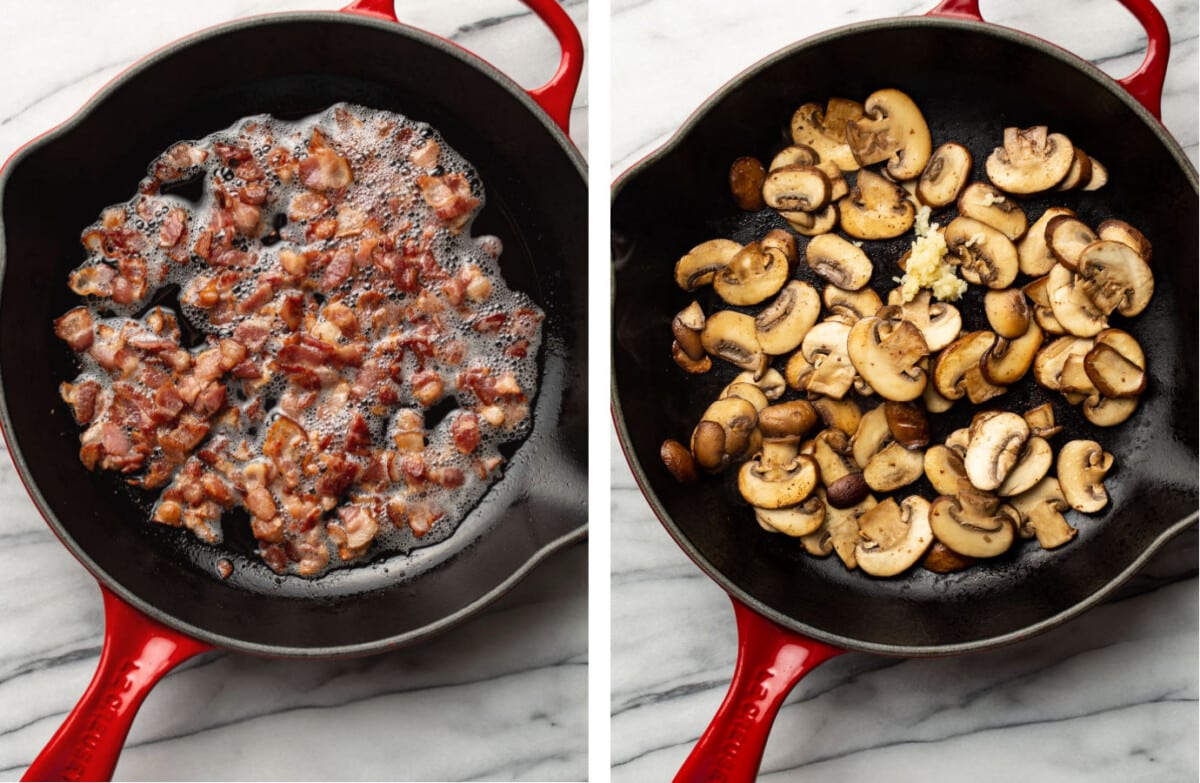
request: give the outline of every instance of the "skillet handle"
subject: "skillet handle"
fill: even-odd
[[[211,647],[157,623],[131,607],[101,586],[106,622],[104,642],[96,674],[79,702],[21,779],[27,781],[110,780],[134,717],[151,688],[173,667]]]
[[[1147,34],[1147,49],[1143,60],[1133,73],[1116,81],[1155,117],[1161,121],[1161,101],[1170,49],[1170,34],[1164,18],[1151,0],[1119,0],[1144,28]],[[929,11],[926,15],[983,21],[977,0],[942,0],[938,5]]]
[[[699,783],[703,781],[724,781],[728,783],[750,783],[756,779],[768,735],[778,710],[798,680],[818,665],[845,650],[811,640],[784,629],[732,598],[740,643],[735,670],[728,692],[712,721],[675,777],[674,783]]]
[[[562,130],[565,134],[569,134],[570,109],[581,79],[584,49],[580,33],[568,14],[556,0],[520,0],[542,19],[556,37],[561,50],[561,58],[556,72],[543,86],[526,91],[530,96]],[[394,0],[355,0],[340,10],[399,23],[394,6]]]

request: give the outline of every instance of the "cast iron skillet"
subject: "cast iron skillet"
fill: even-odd
[[[545,86],[528,94],[489,65],[447,41],[396,23],[390,0],[360,0],[342,13],[276,15],[246,20],[205,31],[159,51],[112,82],[71,120],[18,152],[0,175],[0,418],[13,460],[32,498],[56,534],[102,584],[108,625],[99,671],[79,705],[26,775],[33,779],[96,779],[110,775],[137,707],[156,680],[176,663],[212,646],[271,656],[325,657],[377,653],[417,641],[463,619],[504,592],[546,555],[586,534],[586,187],[584,162],[565,134],[569,109],[581,73],[582,41],[568,16],[554,0],[524,0],[552,28],[564,52],[557,73]],[[297,118],[317,112],[340,100],[391,110],[428,122],[479,171],[488,199],[473,231],[501,236],[503,273],[510,284],[529,293],[547,313],[532,431],[507,462],[504,475],[449,539],[406,556],[389,557],[315,581],[276,577],[247,552],[197,553],[185,535],[158,529],[110,477],[88,473],[77,460],[79,428],[55,389],[74,374],[71,354],[52,334],[51,320],[72,306],[65,275],[82,257],[78,235],[106,205],[127,200],[152,159],[176,140],[197,138],[257,112]],[[203,564],[219,554],[235,560],[235,575],[223,583]]]
[[[1019,640],[1064,622],[1102,600],[1197,515],[1197,389],[1196,385],[1197,183],[1195,170],[1156,119],[1168,45],[1165,22],[1147,0],[1121,0],[1147,28],[1151,48],[1137,73],[1118,84],[1084,61],[1027,35],[982,23],[975,0],[948,0],[935,9],[936,17],[891,19],[847,27],[808,39],[771,56],[734,79],[697,111],[668,144],[619,178],[613,195],[613,410],[621,443],[641,488],[665,527],[689,556],[733,597],[739,625],[739,658],[730,693],[676,780],[752,780],[775,712],[794,683],[811,667],[844,649],[911,657],[969,652]],[[670,321],[693,297],[672,284],[673,261],[702,240],[723,236],[745,243],[784,222],[768,212],[748,215],[732,205],[725,174],[730,161],[744,154],[767,160],[789,141],[787,123],[798,104],[834,96],[859,98],[888,85],[907,91],[923,110],[936,143],[957,139],[977,151],[997,146],[1003,126],[1045,124],[1067,135],[1110,167],[1110,183],[1104,190],[1031,198],[1024,205],[1032,220],[1051,202],[1072,206],[1090,225],[1118,215],[1144,230],[1155,246],[1156,295],[1148,311],[1118,325],[1131,331],[1146,349],[1151,377],[1141,407],[1125,425],[1103,432],[1028,380],[993,403],[1019,410],[1050,399],[1066,429],[1055,442],[1094,437],[1116,456],[1116,469],[1106,480],[1112,504],[1098,517],[1072,519],[1079,537],[1056,552],[1023,545],[1005,557],[947,577],[919,570],[886,581],[846,570],[836,557],[820,560],[806,556],[795,541],[761,531],[736,491],[733,474],[682,487],[666,472],[657,453],[665,438],[687,439],[702,411],[737,371],[726,364],[703,376],[685,376],[670,359]],[[954,414],[935,422],[935,440],[969,421],[972,406],[960,402]],[[961,306],[966,328],[985,328],[978,291]],[[896,259],[911,237],[865,247],[876,258]],[[723,306],[710,291],[697,291],[706,313]],[[875,285],[882,293],[894,284],[876,269]],[[983,155],[976,154],[973,180],[984,179]],[[804,268],[796,276],[817,280]]]

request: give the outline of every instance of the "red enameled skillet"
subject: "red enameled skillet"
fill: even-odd
[[[924,17],[888,19],[836,29],[780,50],[736,77],[697,110],[670,142],[618,178],[612,199],[613,326],[612,407],[620,441],[638,483],[661,522],[683,550],[733,598],[739,633],[738,662],[726,700],[675,779],[752,781],[773,719],[788,692],[808,670],[846,649],[906,657],[967,653],[1014,642],[1057,626],[1105,599],[1163,545],[1197,519],[1197,175],[1158,118],[1169,40],[1165,21],[1148,0],[1120,0],[1145,28],[1150,43],[1144,60],[1133,75],[1116,82],[1088,63],[1038,38],[983,22],[975,0],[946,0]],[[910,93],[929,121],[935,144],[954,139],[976,150],[997,146],[1003,127],[1044,124],[1067,135],[1110,167],[1110,185],[1093,193],[1041,195],[1022,204],[1033,218],[1052,203],[1067,203],[1090,225],[1118,216],[1139,227],[1172,259],[1155,260],[1156,296],[1146,313],[1117,325],[1134,333],[1147,351],[1151,377],[1141,407],[1129,421],[1108,431],[1092,427],[1078,412],[1027,381],[993,403],[1022,410],[1049,399],[1066,429],[1060,439],[1095,438],[1117,457],[1117,469],[1105,480],[1112,503],[1097,516],[1073,519],[1079,535],[1070,545],[1050,552],[1029,545],[957,574],[939,576],[919,569],[894,579],[875,579],[845,569],[837,558],[813,559],[793,541],[760,531],[728,475],[684,487],[671,478],[657,455],[665,438],[686,439],[700,415],[737,370],[725,366],[702,376],[685,376],[670,359],[670,319],[697,294],[706,313],[722,306],[711,292],[681,293],[672,283],[672,265],[688,248],[715,236],[747,242],[784,223],[776,215],[737,211],[728,193],[727,163],[744,154],[766,160],[789,142],[787,123],[798,104],[836,96],[860,98],[884,86]],[[961,404],[935,423],[934,440],[969,421],[972,406]],[[977,292],[961,303],[966,328],[986,328]],[[909,239],[866,244],[873,258],[899,258]],[[972,179],[984,179],[983,155],[977,155]],[[875,275],[881,294],[893,284]]]
[[[0,421],[11,455],[28,492],[54,532],[101,584],[106,616],[105,640],[97,674],[79,704],[26,774],[26,779],[105,779],[111,775],[134,715],[150,689],[171,667],[213,646],[269,656],[320,657],[365,655],[408,645],[463,620],[500,595],[549,554],[586,536],[586,169],[566,134],[570,107],[581,73],[583,52],[581,36],[556,0],[523,0],[553,31],[563,52],[557,72],[543,87],[527,92],[483,61],[444,39],[398,24],[390,0],[358,0],[340,13],[281,14],[243,20],[198,33],[158,51],[119,76],[67,122],[17,151],[0,174]],[[53,335],[51,321],[72,306],[65,275],[82,257],[79,233],[106,206],[129,198],[150,161],[176,141],[197,138],[259,112],[294,119],[318,112],[341,100],[394,111],[429,123],[478,170],[488,199],[472,230],[498,235],[505,245],[501,269],[509,284],[530,294],[546,313],[531,434],[507,460],[504,476],[446,541],[313,580],[276,577],[254,558],[251,545],[199,552],[186,537],[144,522],[146,512],[108,477],[88,473],[77,460],[79,429],[57,395],[57,383],[74,375],[73,356]],[[235,561],[234,575],[221,582],[204,563],[221,556]]]

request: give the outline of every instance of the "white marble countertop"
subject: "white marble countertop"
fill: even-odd
[[[1083,781],[1099,783],[1197,780],[1197,536],[1194,528],[1175,540],[1116,599],[1047,634],[1000,650],[944,659],[902,660],[852,653],[823,664],[799,684],[779,714],[765,752],[760,780],[813,782],[882,779],[890,783],[970,781]],[[612,780],[627,783],[670,780],[721,702],[733,669],[737,638],[729,599],[669,538],[640,493],[612,434]],[[861,3],[697,0],[613,0],[612,178],[657,147],[718,87],[763,56],[809,35],[855,21],[925,12],[933,2],[870,0]],[[1054,41],[1121,77],[1141,60],[1145,37],[1141,29],[1116,1],[1041,3],[1024,0],[983,0],[986,18]],[[1164,99],[1164,121],[1195,163],[1197,156],[1197,5],[1193,2],[1160,2],[1174,37]]]
[[[581,780],[587,775],[587,546],[580,543],[551,557],[504,598],[467,623],[414,648],[361,659],[321,662],[269,660],[213,652],[184,665],[155,688],[136,719],[116,772],[116,780]],[[0,457],[0,701],[0,780],[17,780],[82,693],[96,666],[102,631],[102,608],[96,584],[54,537],[25,494],[7,453]],[[205,27],[256,14],[296,10],[335,10],[344,0],[215,0],[163,3],[144,0],[38,1],[0,1],[0,162],[23,143],[67,118],[112,77],[150,51]],[[553,73],[559,58],[554,37],[516,0],[479,0],[455,5],[424,0],[402,0],[396,5],[401,20],[459,42],[528,88],[539,85]],[[586,155],[587,75],[572,111],[573,138]],[[568,0],[565,4],[586,38],[587,4]]]

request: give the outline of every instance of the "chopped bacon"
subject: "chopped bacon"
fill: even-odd
[[[226,396],[226,390],[224,385],[218,381],[213,381],[206,386],[197,396],[192,406],[200,415],[210,415],[217,412],[224,404]]]
[[[326,269],[321,281],[322,290],[329,291],[339,286],[347,280],[353,267],[353,256],[351,250],[347,247],[342,247],[335,253]]]
[[[478,418],[475,413],[465,412],[456,417],[451,425],[451,433],[456,449],[463,454],[470,454],[478,447],[480,440],[480,434]]]
[[[414,373],[411,379],[414,397],[423,406],[430,407],[441,398],[444,391],[444,382],[438,373],[428,370],[424,370]]]
[[[204,162],[207,158],[209,152],[187,143],[181,143],[173,146],[155,161],[152,168],[154,178],[160,182],[167,183],[179,179],[187,170],[192,169]]]
[[[406,455],[401,459],[400,464],[401,474],[406,482],[411,486],[418,486],[423,483],[426,477],[427,469],[422,455],[418,453]]]
[[[295,195],[290,203],[287,215],[289,220],[296,221],[306,221],[314,219],[330,208],[330,202],[321,194],[311,190],[305,190]]]
[[[469,219],[470,213],[480,205],[480,200],[472,195],[470,185],[466,177],[459,173],[454,172],[441,176],[423,175],[417,179],[417,183],[427,204],[433,208],[439,219],[447,223],[454,232],[460,231]]]
[[[329,148],[323,147],[312,152],[299,162],[299,172],[302,183],[310,189],[320,191],[339,189],[347,187],[353,182],[353,175],[348,161]]]
[[[505,348],[504,355],[515,358],[526,358],[529,345],[528,340],[522,338],[514,342]]]
[[[495,387],[495,380],[490,376],[490,371],[485,368],[471,367],[459,373],[456,380],[456,389],[473,391],[484,405],[492,405],[498,397]]]
[[[356,453],[364,453],[372,442],[372,434],[369,426],[360,413],[356,412],[352,416],[350,424],[347,429],[344,445],[347,452]]]
[[[285,148],[275,147],[267,153],[266,160],[267,164],[280,180],[285,184],[290,182],[297,170],[297,162]]]
[[[258,235],[261,216],[261,211],[258,206],[245,203],[235,196],[231,200],[230,210],[233,223],[238,232],[243,235],[253,237]]]
[[[464,472],[458,467],[441,466],[433,468],[428,471],[429,479],[433,482],[447,488],[456,488],[462,486],[465,480]]]
[[[314,370],[327,364],[334,355],[333,347],[306,334],[302,334],[297,337],[288,338],[276,357],[276,363],[283,372],[291,373],[302,370]]]
[[[514,313],[510,333],[517,337],[530,338],[534,337],[538,332],[543,315],[527,308],[518,308]]]
[[[373,541],[378,531],[378,523],[374,513],[369,509],[359,505],[346,505],[338,509],[339,522],[333,522],[327,525],[327,531],[332,541],[337,545],[339,556],[346,561],[362,555]]]
[[[179,244],[186,231],[188,215],[187,211],[179,207],[169,209],[163,220],[160,230],[158,243],[161,248],[172,248]]]
[[[111,297],[113,293],[113,283],[117,276],[116,269],[104,263],[78,268],[69,275],[69,286],[74,293],[81,296]]]
[[[196,356],[194,375],[202,384],[220,378],[224,371],[222,364],[222,355],[219,348],[209,348]]]
[[[275,291],[270,283],[261,281],[261,277],[259,284],[250,295],[238,303],[238,312],[244,314],[248,314],[256,311],[274,298]]]
[[[92,318],[90,313],[85,307],[76,307],[54,321],[55,333],[60,339],[64,340],[73,351],[80,352],[87,350],[92,344],[94,339]]]
[[[508,316],[504,313],[494,313],[478,317],[471,326],[477,333],[492,333],[497,331],[505,322]]]
[[[237,191],[238,198],[243,203],[255,206],[262,206],[267,200],[269,192],[267,186],[261,183],[248,181],[248,184]],[[259,173],[261,176],[261,169]]]
[[[418,505],[408,509],[407,518],[408,524],[415,536],[422,537],[428,533],[436,522],[444,516],[444,512],[440,512],[423,505]]]
[[[249,352],[254,353],[261,351],[271,333],[270,324],[263,319],[248,319],[239,323],[235,328],[233,334],[233,339],[245,347]]]
[[[79,424],[89,424],[97,415],[97,401],[101,403],[99,407],[101,412],[106,406],[102,386],[94,380],[84,380],[76,384],[64,383],[60,385],[60,394],[65,402],[72,406],[75,419]]]
[[[234,377],[242,379],[258,379],[263,377],[263,369],[251,360],[245,360],[236,365],[230,370],[230,374]]]
[[[325,469],[317,480],[316,490],[319,494],[337,497],[347,491],[353,483],[358,473],[358,465],[336,454],[325,454],[322,458],[325,463]]]
[[[168,381],[158,388],[155,393],[154,399],[155,409],[152,413],[158,424],[173,420],[181,413],[185,406],[184,402],[175,385]]]

